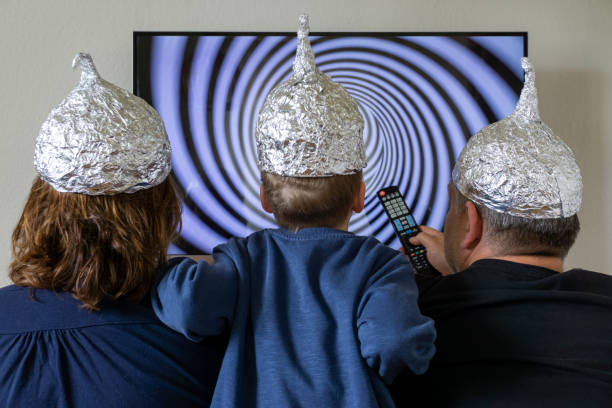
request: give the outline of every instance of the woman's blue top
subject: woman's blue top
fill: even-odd
[[[100,311],[87,312],[69,293],[34,290],[34,301],[30,295],[30,289],[16,286],[0,288],[0,407],[122,407],[137,408],[209,406],[225,343],[219,338],[196,344],[165,327],[155,316],[150,307],[117,301],[102,305]]]

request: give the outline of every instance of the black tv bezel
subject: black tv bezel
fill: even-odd
[[[386,32],[364,31],[362,32],[311,32],[309,36],[340,36],[353,37],[366,36],[379,37],[416,36],[444,36],[449,37],[490,36],[523,36],[524,57],[528,56],[528,31],[499,31],[501,32],[489,31],[480,32],[474,31],[469,31],[463,32],[459,31],[443,32],[445,31],[425,32]],[[292,36],[297,37],[297,32],[249,31],[133,31],[132,41],[133,41],[132,91],[135,95],[137,91],[137,80],[138,42],[137,40],[139,36],[243,36]]]

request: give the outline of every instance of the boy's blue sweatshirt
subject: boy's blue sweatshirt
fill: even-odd
[[[401,371],[407,368],[417,374],[425,372],[434,353],[435,331],[433,321],[421,315],[417,305],[418,294],[412,269],[405,256],[371,238],[329,228],[309,228],[295,233],[283,229],[259,231],[243,239],[234,239],[214,249],[214,265],[183,259],[173,261],[152,292],[152,301],[155,312],[163,322],[194,340],[221,333],[229,327],[230,336],[211,406],[228,407],[361,407],[394,406],[383,381],[389,383]]]

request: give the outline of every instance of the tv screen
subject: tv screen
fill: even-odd
[[[368,164],[363,173],[367,188],[365,210],[351,218],[349,230],[362,235],[373,235],[382,242],[397,248],[400,244],[376,196],[377,189],[391,185],[398,186],[418,222],[442,229],[448,204],[447,187],[455,160],[469,137],[483,127],[512,113],[524,81],[519,59],[527,54],[527,33],[312,33],[310,37],[318,68],[344,86],[357,102],[365,120],[364,135]],[[182,231],[179,239],[170,249],[170,253],[210,253],[212,248],[233,236],[242,237],[261,229],[275,227],[273,216],[263,211],[259,199],[260,174],[257,167],[254,129],[258,113],[268,92],[291,75],[296,46],[296,33],[172,33],[134,32],[134,92],[155,107],[164,121],[172,147],[173,175],[184,198]]]

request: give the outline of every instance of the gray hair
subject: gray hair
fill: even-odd
[[[577,214],[564,218],[535,219],[521,217],[495,211],[479,204],[474,203],[487,228],[492,245],[499,251],[499,255],[539,255],[565,257],[574,243],[581,228]],[[458,211],[463,211],[468,200],[454,185],[456,196],[455,204]]]

